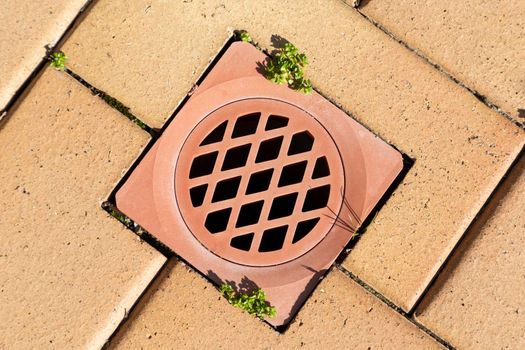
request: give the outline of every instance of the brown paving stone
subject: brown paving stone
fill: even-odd
[[[46,0],[41,1],[19,0],[2,1],[2,6],[0,14],[0,110],[2,110],[46,54],[46,45],[53,46],[58,40],[86,2],[86,0],[75,0],[71,1],[65,0],[56,1]]]
[[[249,344],[249,348],[258,349],[295,349],[301,347],[308,349],[331,349],[351,347],[361,349],[377,348],[390,349],[437,349],[441,346],[425,333],[374,297],[338,270],[331,271],[327,277],[319,286],[287,331],[281,335],[262,322],[229,305],[212,286],[199,275],[181,264],[172,261],[163,272],[110,344],[110,349],[155,349],[164,348],[195,349],[211,349],[238,348]]]
[[[136,2],[132,4],[101,0],[65,45],[72,58],[72,67],[89,81],[119,98],[126,104],[137,106],[151,124],[161,125],[196,77],[227,37],[227,28],[243,28],[248,30],[256,41],[267,47],[272,34],[279,34],[305,50],[312,61],[306,72],[320,91],[357,116],[361,122],[416,160],[415,165],[344,263],[346,267],[404,309],[411,309],[442,263],[520,150],[525,139],[524,133],[510,122],[484,105],[467,91],[390,38],[345,4],[338,1],[283,2],[278,0],[247,3],[216,1],[200,2]]]
[[[131,306],[163,264],[166,259],[147,244],[139,242],[135,235],[101,209],[100,204],[148,140],[148,135],[64,73],[47,68],[21,102],[0,125],[0,258],[2,269],[0,276],[0,349],[55,348],[99,348],[115,329]]]
[[[506,183],[495,197],[493,202],[468,234],[467,238],[436,282],[416,314],[419,321],[461,349],[525,349],[525,341],[525,255],[524,251],[525,239],[525,157],[522,157]]]
[[[451,0],[428,3],[424,0],[396,1],[373,0],[364,2],[361,11],[434,62],[440,65],[463,83],[479,92],[523,124],[523,119],[518,117],[518,108],[525,108],[525,49],[525,1],[491,1],[475,0],[455,1]]]

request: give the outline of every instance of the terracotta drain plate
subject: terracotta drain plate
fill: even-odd
[[[267,321],[276,326],[288,323],[319,280],[352,237],[351,227],[357,227],[367,216],[402,169],[402,158],[400,154],[317,93],[306,95],[270,83],[257,72],[257,66],[267,58],[250,44],[233,43],[221,58],[116,194],[117,207],[191,264],[216,282],[232,281],[238,284],[247,280],[266,291],[269,302],[277,308],[278,316]]]

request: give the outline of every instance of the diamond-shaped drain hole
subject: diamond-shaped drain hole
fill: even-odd
[[[288,229],[288,225],[278,227],[269,229],[264,231],[262,237],[261,242],[259,248],[259,252],[269,252],[279,250],[282,248],[285,240]]]
[[[216,202],[234,198],[236,197],[241,179],[241,176],[236,177],[220,181],[217,184],[212,198],[212,202]]]
[[[251,203],[242,205],[240,211],[235,227],[237,228],[251,225],[256,224],[259,220],[264,203],[263,200]]]
[[[292,215],[295,205],[297,199],[298,193],[292,193],[286,195],[277,197],[273,199],[270,211],[268,216],[268,220],[272,220]]]
[[[203,176],[208,175],[212,173],[217,158],[218,152],[216,151],[196,157],[193,161],[190,169],[189,178],[194,178]]]
[[[258,163],[276,159],[278,158],[280,150],[283,140],[283,135],[272,139],[261,142],[256,158],[255,162]]]
[[[283,168],[280,178],[279,177],[278,187],[281,187],[298,183],[300,183],[303,179],[307,165],[307,161],[300,162],[288,165]]]
[[[297,133],[293,135],[290,146],[288,150],[288,155],[292,155],[307,152],[311,150],[314,142],[313,136],[307,131],[302,131],[304,132]]]
[[[228,170],[236,168],[243,167],[246,163],[250,151],[251,145],[249,144],[240,146],[227,150],[221,170]]]
[[[269,169],[255,173],[253,173],[250,177],[246,191],[246,194],[249,194],[266,191],[269,188],[272,177],[274,170],[272,169]]]
[[[261,114],[259,113],[251,113],[253,114],[246,115],[238,118],[235,124],[232,134],[232,138],[235,138],[254,134],[256,132],[259,121]]]
[[[209,230],[209,232],[213,234],[225,231],[229,220],[232,209],[231,208],[228,208],[213,212],[212,212],[207,215],[205,223],[205,227]]]

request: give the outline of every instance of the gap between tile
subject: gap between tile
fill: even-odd
[[[0,122],[4,119],[10,111],[22,97],[27,90],[32,84],[49,62],[49,55],[62,45],[63,42],[67,39],[74,29],[82,20],[92,7],[97,0],[85,0],[87,1],[70,23],[54,45],[50,46],[46,45],[46,54],[36,66],[31,73],[20,86],[3,109],[0,109]]]
[[[348,277],[354,281],[367,291],[407,320],[413,324],[421,330],[427,334],[447,349],[452,350],[457,349],[451,344],[444,339],[440,337],[431,330],[425,327],[418,322],[414,319],[412,314],[408,314],[401,309],[383,295],[378,292],[373,288],[360,279],[348,270],[339,264],[334,264],[334,267],[338,269],[342,272]]]
[[[505,187],[509,177],[519,164],[520,160],[525,156],[525,146],[523,146],[521,150],[495,186],[488,197],[460,237],[452,248],[448,253],[446,257],[440,265],[436,272],[427,284],[425,288],[421,293],[411,309],[410,309],[408,314],[412,316],[424,300],[429,291],[436,282],[437,279],[452,258],[463,243],[471,230],[483,220],[487,220],[483,214],[490,209],[494,202],[499,200],[498,195]]]
[[[77,74],[68,68],[65,68],[65,72],[78,82],[85,87],[89,89],[92,94],[97,96],[100,98],[110,106],[118,111],[122,114],[132,122],[142,129],[149,133],[153,138],[157,138],[159,136],[156,130],[150,127],[136,116],[130,112],[130,108],[125,105],[121,102],[115,98],[101,90],[95,87],[88,82]]]
[[[470,92],[474,97],[485,105],[510,121],[521,129],[525,129],[525,122],[521,123],[512,118],[509,114],[494,103],[488,97],[483,95],[458,79],[440,65],[436,63],[430,58],[424,55],[418,50],[397,37],[380,23],[374,20],[361,11],[358,7],[354,7],[345,0],[340,0],[346,5],[359,14],[373,25],[392,39],[416,55],[458,85]],[[363,1],[359,6],[365,5],[367,1]]]

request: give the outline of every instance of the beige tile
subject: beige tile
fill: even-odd
[[[148,348],[153,349],[172,348],[174,343],[178,349],[212,349],[235,348],[242,344],[251,344],[251,347],[257,347],[265,343],[274,344],[278,337],[277,333],[266,324],[228,304],[214,287],[202,277],[181,264],[171,260],[131,314],[129,319],[125,322],[112,342],[110,348],[144,349]]]
[[[525,156],[512,172],[510,177],[471,231],[444,271],[440,276],[417,312],[417,319],[461,349],[525,349],[525,343],[525,258],[524,248],[525,244]]]
[[[328,276],[319,286],[287,331],[281,335],[262,322],[231,306],[221,297],[216,289],[199,275],[181,264],[172,261],[130,316],[110,345],[111,349],[149,349],[172,348],[174,343],[178,349],[214,349],[237,348],[248,345],[254,349],[295,349],[301,347],[307,349],[334,349],[348,347],[359,349],[379,348],[398,349],[414,348],[421,349],[429,349],[440,348],[439,344],[425,333],[371,295],[354,282],[337,270],[330,272]]]
[[[302,347],[313,349],[435,349],[443,348],[440,344],[402,316],[367,292],[360,286],[338,270],[333,270],[318,287],[299,314],[295,322],[280,340],[279,349],[296,349]]]
[[[0,12],[0,108],[1,111],[44,57],[46,53],[46,45],[53,46],[58,40],[86,2],[86,0],[74,0],[70,1],[64,0],[56,1],[46,0],[42,1],[16,0],[2,1],[2,8]]]
[[[147,244],[139,242],[135,235],[101,209],[100,204],[148,140],[148,136],[125,118],[64,73],[46,69],[20,103],[0,124],[0,257],[2,268],[0,278],[0,349],[54,348],[58,349],[87,348],[99,348],[111,334],[134,302],[163,264],[166,259]]]
[[[246,2],[231,1],[181,2],[148,1],[129,3],[100,0],[94,7],[86,19],[65,44],[73,69],[95,85],[120,99],[146,120],[156,126],[161,125],[227,36],[227,28],[244,28],[262,45],[269,48],[271,34],[278,34],[295,43],[307,53],[311,61],[307,73],[321,92],[352,113],[364,124],[416,160],[413,168],[345,262],[345,266],[397,304],[407,310],[412,308],[417,299],[519,151],[525,139],[523,132],[424,61],[380,31],[355,11],[340,1],[312,0],[305,2],[260,1]]]
[[[525,25],[525,1],[494,1],[473,0],[457,1],[449,0],[429,3],[423,0],[397,1],[372,0],[364,2],[361,11],[374,20],[378,22],[397,37],[432,60],[469,87],[479,92],[523,124],[524,119],[518,117],[518,108],[525,108],[525,66],[521,63],[525,61]]]
[[[160,127],[170,115],[229,37],[227,26],[232,15],[230,3],[227,9],[222,7],[220,1],[199,2],[195,1],[147,1],[142,0],[129,3],[118,1],[100,1],[95,4],[94,9],[62,48],[70,57],[70,67],[78,74],[95,86],[102,89],[128,106],[135,115],[151,127]]]

